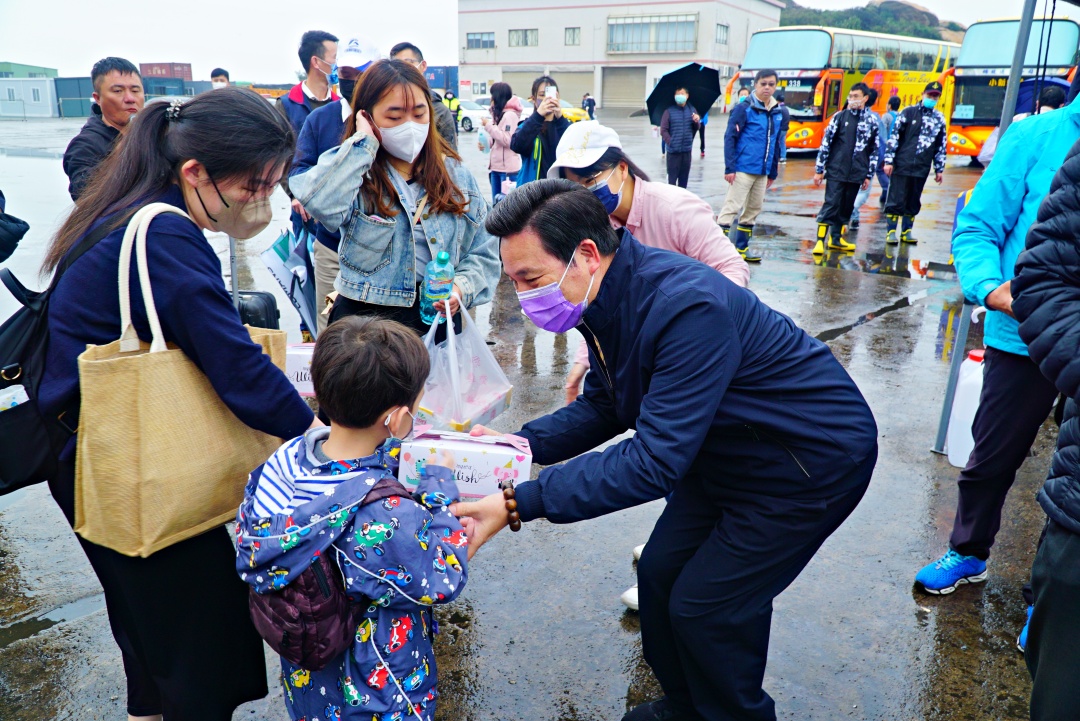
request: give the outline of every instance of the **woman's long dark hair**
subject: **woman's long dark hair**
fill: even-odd
[[[631,176],[648,182],[650,177],[628,157],[622,149],[610,146],[596,162],[584,168],[571,168],[578,177],[588,178],[613,168],[620,163],[625,163]]]
[[[497,82],[490,87],[490,91],[492,104],[492,111],[494,122],[497,124],[501,122],[506,104],[513,96],[513,92],[511,87],[508,83],[502,82]]]
[[[216,182],[241,178],[262,180],[268,165],[287,169],[294,152],[295,136],[287,120],[267,100],[250,90],[237,87],[228,87],[197,95],[170,114],[171,103],[163,101],[149,103],[132,120],[129,128],[110,155],[99,165],[77,205],[54,237],[42,264],[42,274],[50,273],[99,218],[114,215],[108,222],[114,229],[126,222],[129,214],[120,212],[161,195],[178,180],[180,166],[188,160],[198,160]]]
[[[421,89],[429,107],[429,122],[428,137],[413,166],[413,178],[423,186],[428,196],[429,207],[434,211],[463,215],[467,205],[464,193],[456,186],[446,166],[446,157],[460,161],[460,155],[437,133],[434,109],[428,84],[419,70],[409,63],[398,60],[379,60],[367,68],[357,82],[352,101],[352,113],[346,124],[344,138],[351,137],[356,131],[356,113],[362,109],[371,117],[376,104],[389,93],[398,90],[408,93],[412,85]],[[391,155],[380,145],[375,160],[360,189],[368,212],[387,217],[396,216],[398,212],[393,203],[397,195],[387,171]]]

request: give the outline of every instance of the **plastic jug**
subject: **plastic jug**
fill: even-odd
[[[449,261],[451,256],[445,251],[440,251],[435,258],[427,264],[424,281],[422,285],[421,306],[420,310],[423,321],[427,324],[432,324],[435,319],[437,312],[434,307],[435,302],[448,299],[452,292],[455,271],[453,266]],[[440,316],[439,323],[445,322],[445,316]]]
[[[949,463],[955,467],[961,468],[965,467],[974,445],[972,430],[972,424],[979,404],[983,380],[983,350],[972,350],[961,365],[946,438],[946,449]]]
[[[481,152],[486,154],[490,152],[491,146],[491,142],[490,137],[485,128],[481,127],[478,133],[478,142]]]

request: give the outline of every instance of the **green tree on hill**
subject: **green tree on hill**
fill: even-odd
[[[837,10],[821,10],[801,7],[789,0],[789,6],[781,12],[780,26],[803,25],[815,25],[926,38],[940,40],[942,38],[937,18],[930,13],[918,12],[897,12],[900,3],[889,3],[885,6],[880,5]]]

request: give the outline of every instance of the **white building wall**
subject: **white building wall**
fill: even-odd
[[[11,119],[58,117],[58,105],[53,80],[46,78],[23,79],[19,78],[0,78],[0,118]]]
[[[481,82],[486,86],[503,79],[503,73],[550,73],[558,82],[560,73],[593,73],[592,95],[603,105],[602,71],[604,67],[643,67],[645,78],[641,92],[642,102],[661,75],[689,62],[696,62],[720,69],[722,77],[730,77],[742,61],[751,34],[759,29],[778,26],[782,4],[777,0],[685,0],[681,2],[619,2],[615,0],[584,0],[575,7],[570,0],[459,0],[459,76],[465,96]],[[627,53],[608,52],[608,18],[617,16],[692,15],[697,16],[697,41],[693,52]],[[529,47],[509,47],[509,30],[537,29],[538,45]],[[494,32],[495,49],[469,49],[466,44],[469,33]],[[581,45],[565,46],[565,29],[569,27],[581,27]],[[716,42],[717,24],[728,25],[728,41],[725,46]],[[524,98],[529,94],[529,88],[515,85],[514,92]],[[565,97],[576,104],[580,97]]]

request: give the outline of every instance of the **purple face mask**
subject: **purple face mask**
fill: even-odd
[[[588,297],[593,284],[594,276],[590,276],[589,285],[583,301],[577,304],[570,303],[564,296],[560,287],[573,261],[573,255],[560,281],[542,287],[517,294],[523,312],[536,325],[542,329],[557,333],[565,332],[578,325],[588,305]]]

